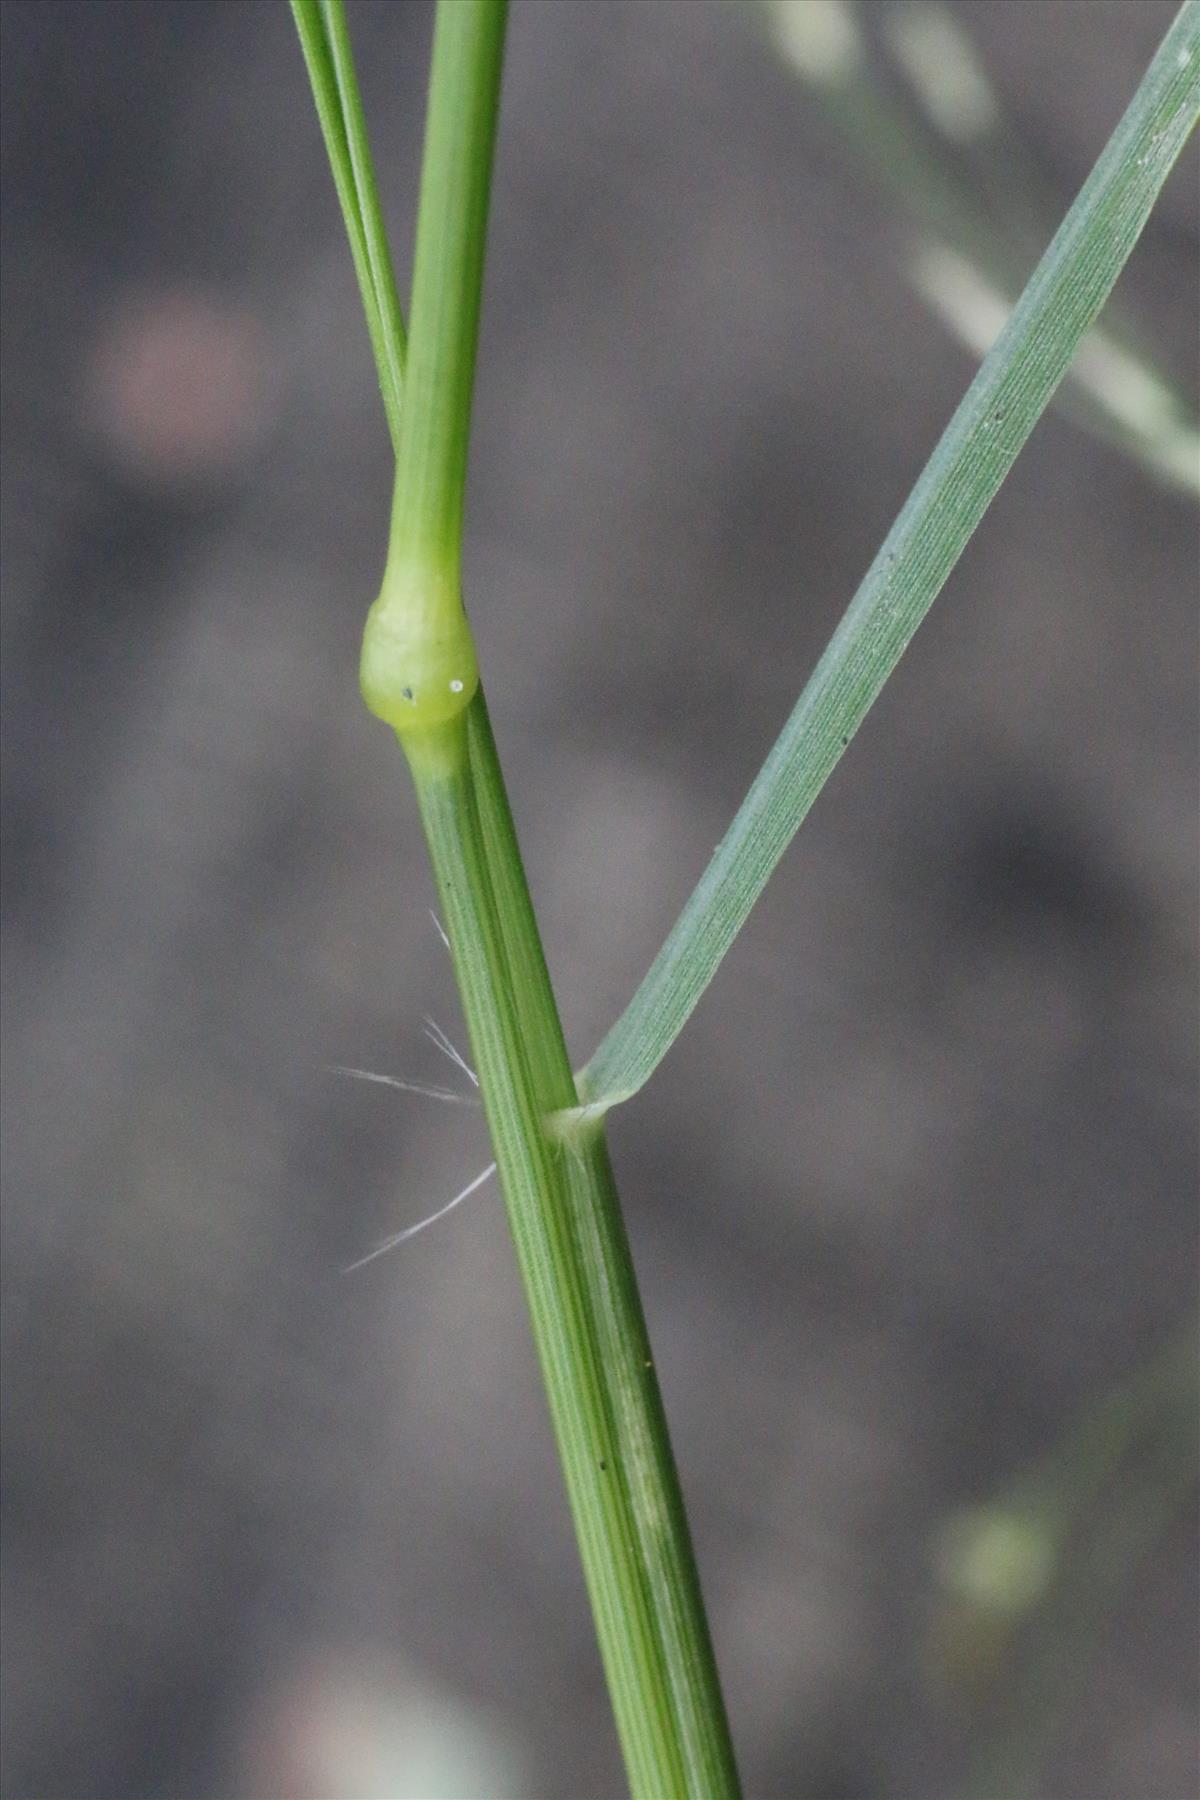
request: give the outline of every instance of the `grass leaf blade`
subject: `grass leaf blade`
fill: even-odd
[[[1200,114],[1200,0],[1185,0],[1132,100],[937,446],[714,856],[638,990],[577,1080],[581,1101],[588,1112],[602,1112],[640,1090],[686,1023],[795,833],[943,585],[1058,385],[1084,333],[1096,318],[1145,224],[1157,196]]]
[[[394,413],[398,420],[403,383],[406,334],[366,128],[364,112],[356,75],[343,0],[320,0],[330,57],[341,108],[349,162],[357,198],[366,254],[374,290],[382,346],[388,369],[388,380],[380,376],[390,424]]]
[[[350,246],[393,445],[398,450],[400,441],[401,375],[404,351],[403,325],[397,301],[394,313],[381,302],[371,248],[378,263],[380,251],[391,270],[373,179],[369,184],[374,209],[365,209],[351,141],[357,143],[360,161],[370,170],[362,112],[340,0],[291,0],[292,10]],[[331,23],[339,27],[337,56],[330,33]],[[390,294],[395,299],[395,280],[390,276]]]

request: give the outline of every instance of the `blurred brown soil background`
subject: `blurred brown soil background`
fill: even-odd
[[[4,1749],[10,1800],[295,1800],[392,1794],[422,1732],[491,1768],[492,1789],[561,1800],[618,1794],[620,1773],[500,1202],[490,1189],[401,1251],[343,1279],[341,1267],[448,1197],[488,1160],[477,1117],[338,1078],[331,1064],[452,1080],[421,1032],[427,1013],[462,1038],[404,768],[355,695],[358,632],[381,568],[391,461],[351,270],[287,8],[250,2],[4,4]],[[613,1142],[750,1795],[949,1797],[990,1719],[930,1677],[931,1541],[950,1510],[993,1493],[1183,1317],[1196,1291],[1196,535],[1190,508],[1056,415],[1047,417],[662,1074],[613,1124]],[[834,142],[742,8],[524,0],[512,12],[468,505],[467,596],[571,1046],[582,1062],[655,951],[969,378],[972,366],[899,276],[904,224]],[[1195,1776],[1195,1531],[1183,1520],[1158,1545],[1092,1645],[1044,1774],[1046,1800],[1185,1800]],[[1074,195],[1173,13],[1170,3],[959,5],[1060,212]],[[363,2],[349,12],[404,287],[431,20],[425,4]],[[1160,362],[1195,396],[1195,155],[1174,177],[1119,290]]]

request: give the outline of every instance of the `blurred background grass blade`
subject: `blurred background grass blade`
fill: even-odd
[[[634,997],[580,1075],[582,1104],[599,1111],[625,1100],[644,1084],[689,1018],[785,850],[963,551],[1112,289],[1200,112],[1200,0],[1187,0],[1167,33],[1131,102],[930,459],[722,842]]]
[[[1056,1445],[991,1500],[954,1513],[941,1524],[932,1547],[937,1601],[927,1630],[927,1679],[943,1701],[987,1721],[963,1791],[970,1800],[1023,1800],[1046,1791],[1044,1765],[1085,1684],[1105,1625],[1144,1562],[1188,1510],[1198,1483],[1197,1334],[1194,1316],[1139,1367],[1082,1410]]]
[[[1069,372],[1071,379],[1066,411],[1103,441],[1130,455],[1140,467],[1167,485],[1193,497],[1200,493],[1200,431],[1178,396],[1156,369],[1113,333],[1097,325],[1084,336]],[[994,282],[983,267],[942,244],[929,243],[914,251],[907,265],[912,283],[934,311],[973,354],[984,355],[1012,310],[1008,291]]]
[[[1011,311],[1053,218],[1038,160],[1027,150],[959,17],[941,0],[897,0],[868,18],[851,0],[762,0],[771,40],[784,64],[803,82],[807,95],[859,166],[891,194],[921,235],[901,265],[922,299],[974,356],[984,356]],[[1055,402],[1079,426],[1128,457],[1161,483],[1195,496],[1200,490],[1200,429],[1195,412],[1156,364],[1136,323],[1114,309],[1105,324],[1087,333]],[[879,50],[885,44],[902,78],[899,88]]]
[[[1200,1428],[1197,1318],[1193,1315],[1132,1372],[1083,1408],[1054,1445],[990,1499],[954,1511],[939,1527],[932,1551],[939,1599],[929,1634],[928,1659],[931,1678],[946,1690],[996,1687],[1031,1616],[1037,1615],[1040,1633],[1061,1631],[1058,1601],[1065,1577],[1099,1510],[1125,1506],[1129,1472],[1138,1473],[1160,1442],[1172,1460],[1171,1490],[1176,1490],[1175,1470],[1197,1482],[1197,1432]],[[1084,1638],[1070,1645],[1069,1663],[1077,1667],[1089,1647]]]

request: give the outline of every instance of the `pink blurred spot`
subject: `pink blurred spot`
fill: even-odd
[[[248,311],[214,296],[180,290],[125,295],[100,333],[91,362],[89,383],[97,428],[118,460],[145,478],[174,485],[222,475],[244,460],[262,438],[275,411],[275,396],[265,339],[258,319]]]

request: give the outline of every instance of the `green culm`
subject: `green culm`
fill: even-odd
[[[739,1791],[733,1748],[669,1437],[605,1140],[605,1114],[648,1080],[700,999],[775,866],[944,583],[1103,305],[1200,111],[1200,0],[1188,0],[913,490],[717,852],[631,1003],[577,1078],[573,1077],[527,886],[460,589],[463,504],[488,206],[506,18],[505,0],[438,0],[407,335],[401,314],[341,0],[291,0],[352,254],[396,458],[396,481],[385,574],[365,626],[361,678],[366,705],[396,732],[412,772],[526,1297],[630,1789],[639,1800],[725,1800]]]

